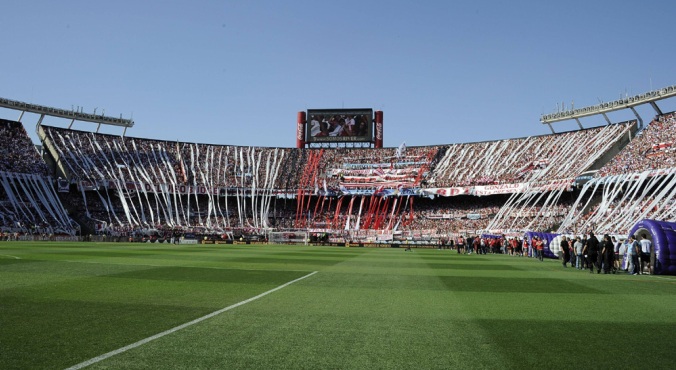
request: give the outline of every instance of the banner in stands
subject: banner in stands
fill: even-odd
[[[419,195],[421,189],[415,188],[386,189],[381,188],[361,189],[352,189],[346,188],[341,186],[340,192],[344,195],[366,195],[385,196],[383,197],[392,196],[414,196]]]
[[[165,184],[155,184],[132,182],[126,182],[121,186],[128,191],[144,191],[150,193],[165,193],[163,192],[174,194],[207,194],[218,195],[221,188],[217,187],[209,187],[202,185],[179,185],[177,186]],[[118,189],[118,181],[99,181],[98,186],[109,189]],[[89,188],[85,187],[84,190],[95,190],[99,187],[91,187]],[[79,183],[89,183],[84,180]]]
[[[434,195],[448,197],[452,196],[465,195],[469,195],[471,188],[467,187],[453,187],[449,188],[431,188],[423,189],[423,193],[430,195]]]
[[[424,217],[428,219],[460,219],[464,218],[472,220],[477,220],[485,217],[478,213],[454,213],[452,214],[429,214],[425,216]]]
[[[481,196],[499,194],[523,193],[527,187],[527,183],[519,183],[515,184],[488,185],[480,186],[475,186],[470,190],[470,194],[477,196]]]
[[[460,219],[464,218],[473,219],[480,219],[482,215],[478,214],[473,214],[475,213],[470,214],[458,212],[454,213],[432,214],[428,214],[424,216],[425,218],[430,219]]]
[[[588,182],[593,179],[593,175],[582,175],[584,176],[579,176],[575,178],[575,185],[579,187],[580,187],[587,183]]]
[[[504,184],[494,185],[480,185],[469,187],[430,188],[423,189],[422,193],[428,195],[432,195],[448,197],[452,196],[465,195],[483,196],[501,194],[524,193],[528,191],[535,192],[542,192],[560,190],[572,191],[572,186],[574,179],[565,179],[559,180],[529,183]]]
[[[186,195],[190,194],[205,195],[207,194],[225,196],[232,196],[237,195],[252,196],[253,192],[251,188],[240,188],[232,187],[228,188],[222,187],[210,187],[203,185],[181,185],[175,186],[172,184],[154,184],[131,182],[124,182],[121,188],[129,193],[136,192],[158,193],[177,194]],[[111,180],[100,180],[96,182],[82,180],[77,182],[78,191],[91,191],[103,189],[118,189],[118,182]],[[297,194],[284,190],[277,190],[273,189],[257,188],[254,194],[261,195],[273,195],[279,198],[295,199]],[[323,195],[330,196],[336,196],[340,194],[333,191],[328,191]]]
[[[346,189],[371,188],[375,189],[378,188],[400,188],[410,183],[392,181],[390,182],[374,182],[352,183],[348,183],[342,182],[338,184],[342,192]]]
[[[183,194],[181,195],[191,194],[206,195],[204,194],[221,195],[234,195],[238,193],[251,196],[251,188],[236,188],[210,187],[203,185],[179,185],[175,186],[172,184],[154,184],[134,182],[125,182],[121,184],[124,190],[129,191],[156,193]],[[95,183],[86,180],[78,181],[78,190],[88,191],[102,189],[118,189],[118,182],[110,180],[100,180]],[[273,191],[269,189],[256,189],[258,194],[267,193],[271,192],[276,195],[280,191]]]
[[[416,176],[419,172],[419,168],[389,168],[393,165],[388,163],[389,164],[383,164],[384,168],[378,167],[379,168],[359,169],[331,169],[330,173],[332,177],[339,177],[340,175],[347,176],[371,176],[394,175],[412,175]],[[375,167],[380,165],[371,165],[371,167]]]

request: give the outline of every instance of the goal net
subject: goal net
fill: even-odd
[[[308,238],[308,232],[299,231],[297,232],[272,232],[268,235],[268,239],[269,243],[278,244],[307,244]]]

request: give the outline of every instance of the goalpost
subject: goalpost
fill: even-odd
[[[296,231],[292,232],[273,232],[269,233],[268,238],[268,242],[274,244],[302,244],[307,245],[309,237],[307,231]]]

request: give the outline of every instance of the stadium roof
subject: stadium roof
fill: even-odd
[[[61,118],[70,119],[73,121],[80,121],[124,127],[126,129],[134,126],[134,121],[130,119],[126,119],[119,117],[104,116],[103,114],[98,115],[94,112],[93,114],[85,113],[80,111],[63,109],[50,107],[13,100],[2,98],[0,98],[0,107],[21,111],[22,113],[27,112],[41,115],[41,117],[46,116],[52,116]]]
[[[551,123],[574,119],[578,122],[578,125],[582,128],[578,118],[596,115],[603,115],[607,122],[611,123],[606,114],[607,113],[624,109],[631,109],[642,125],[642,120],[634,108],[636,106],[649,103],[658,114],[662,114],[662,112],[655,102],[676,96],[676,85],[672,85],[664,88],[633,96],[626,96],[621,99],[592,106],[577,109],[563,110],[550,114],[542,115],[540,121],[544,124],[549,124],[551,129]]]

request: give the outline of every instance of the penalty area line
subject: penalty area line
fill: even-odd
[[[315,271],[313,272],[291,281],[253,297],[224,308],[213,312],[204,316],[149,337],[107,353],[90,359],[68,368],[65,370],[72,370],[81,369],[111,357],[135,348],[183,329],[213,317],[230,310],[254,301],[313,275],[319,271]]]

